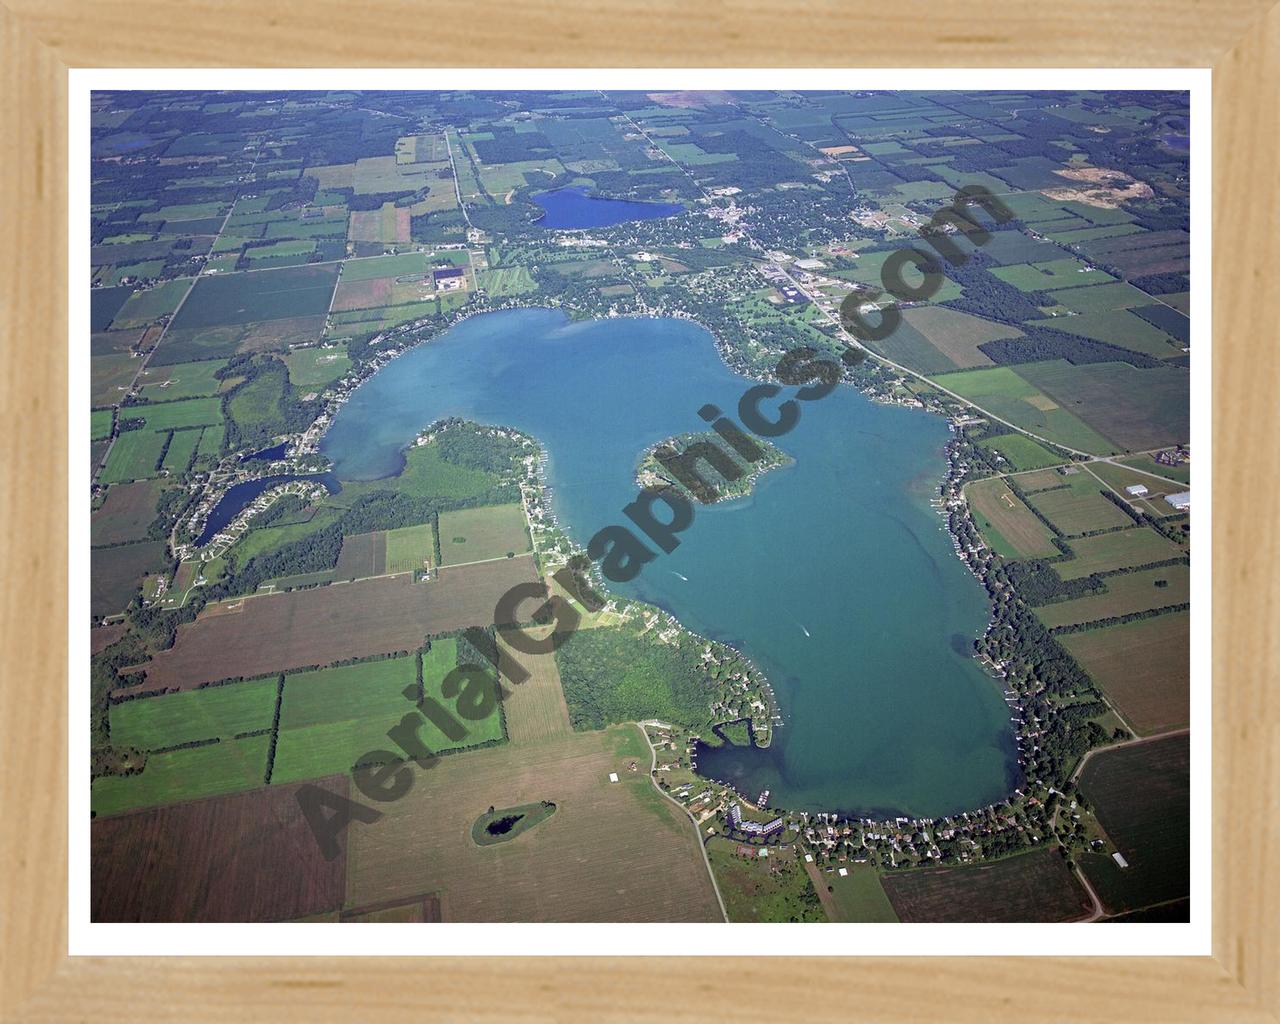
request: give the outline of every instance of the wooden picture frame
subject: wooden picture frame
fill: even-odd
[[[1272,681],[1280,675],[1274,495],[1280,357],[1271,343],[1280,300],[1263,275],[1277,263],[1275,98],[1280,80],[1280,10],[1257,0],[1231,0],[1208,7],[1181,0],[1118,7],[1090,0],[1068,9],[987,3],[939,5],[915,0],[890,19],[876,6],[812,0],[798,5],[701,8],[665,0],[627,9],[563,1],[544,8],[470,4],[464,17],[431,20],[420,6],[385,0],[359,5],[226,2],[213,7],[147,0],[126,6],[65,0],[8,0],[0,9],[6,164],[0,179],[10,255],[0,303],[5,431],[0,441],[0,523],[5,571],[0,640],[4,686],[0,912],[0,1005],[6,1020],[279,1018],[387,1020],[417,1017],[520,1020],[691,1019],[732,1006],[742,1015],[771,1016],[799,1003],[807,1013],[906,1020],[1032,1018],[1263,1021],[1280,1017],[1280,891],[1273,860],[1280,827],[1280,727]],[[1213,833],[1213,956],[1192,958],[1039,958],[1010,963],[965,958],[763,959],[747,964],[698,957],[402,960],[315,958],[72,958],[67,955],[67,587],[88,585],[82,568],[68,577],[66,393],[67,69],[112,66],[521,66],[1157,66],[1214,68],[1214,429],[1215,435]]]

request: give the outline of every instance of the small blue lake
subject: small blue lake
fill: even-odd
[[[622,223],[671,217],[684,211],[683,205],[676,203],[640,202],[589,195],[583,188],[567,187],[533,195],[531,200],[543,210],[543,216],[536,222],[539,226],[550,229],[579,229],[610,226]]]
[[[210,513],[204,529],[195,542],[198,547],[207,543],[255,499],[265,491],[277,485],[296,480],[308,480],[320,483],[332,494],[341,490],[341,485],[332,473],[301,475],[282,474],[242,482],[231,487]]]

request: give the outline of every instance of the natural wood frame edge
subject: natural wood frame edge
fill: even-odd
[[[744,1009],[815,996],[834,1008],[854,1003],[866,1017],[988,1019],[1050,997],[1066,1019],[1278,1020],[1280,888],[1268,859],[1280,834],[1280,728],[1268,682],[1280,676],[1275,633],[1277,530],[1268,523],[1280,470],[1279,434],[1280,357],[1268,342],[1280,307],[1261,270],[1279,265],[1273,221],[1280,142],[1270,127],[1280,71],[1280,8],[1236,0],[1205,10],[1189,0],[1163,0],[1125,9],[1126,39],[1111,6],[1088,0],[1070,23],[1095,22],[1046,43],[1062,26],[998,3],[930,5],[911,0],[894,24],[852,5],[810,1],[788,11],[695,14],[669,0],[623,15],[569,0],[553,8],[578,29],[559,37],[543,13],[506,13],[496,48],[467,34],[399,32],[385,59],[405,65],[732,65],[1205,66],[1214,67],[1214,424],[1215,436],[1214,637],[1214,954],[1200,958],[974,960],[970,959],[765,959],[744,965],[719,959],[445,959],[425,968],[417,960],[68,958],[66,951],[66,444],[66,99],[68,66],[190,64],[189,39],[229,41],[238,48],[196,54],[198,66],[291,62],[285,12],[230,0],[212,17],[173,1],[151,0],[128,7],[22,0],[0,7],[6,165],[0,182],[13,262],[0,287],[5,435],[0,441],[0,525],[4,571],[0,643],[5,698],[0,737],[5,756],[0,812],[0,1013],[12,1020],[234,1018],[271,1006],[276,1017],[337,1018],[358,1003],[370,1021],[425,1010],[441,1015],[475,1017],[481,1001],[500,1017],[597,1019],[653,1004],[656,982],[673,995],[663,1017],[691,1017],[728,998]],[[383,59],[368,26],[421,15],[409,4],[385,0],[360,10],[323,0],[305,13],[330,17],[331,30],[304,34],[315,64],[371,67]],[[723,25],[731,46],[702,48],[696,31],[682,44],[636,42],[643,19],[668,17]],[[804,39],[766,22],[784,14],[839,30]],[[928,39],[897,29],[915,7],[932,25]],[[985,12],[1001,30],[975,30]]]

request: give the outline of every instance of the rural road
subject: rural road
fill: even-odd
[[[676,806],[693,824],[696,841],[700,850],[724,920],[729,921],[727,911],[706,851],[702,836],[697,822],[686,808],[667,793],[659,786],[655,777],[656,767],[656,750],[649,738],[645,729],[646,725],[664,728],[672,728],[656,720],[648,720],[635,723],[651,752],[651,769],[649,775],[651,783],[659,794]]]

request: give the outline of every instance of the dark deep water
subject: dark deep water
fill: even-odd
[[[198,547],[206,544],[256,498],[265,491],[276,485],[294,480],[313,480],[322,484],[331,494],[340,491],[340,484],[331,473],[306,475],[293,475],[287,474],[265,477],[243,482],[232,486],[212,510],[202,532],[195,542]]]
[[[680,204],[634,201],[592,196],[580,188],[568,187],[533,195],[531,200],[544,211],[544,216],[537,221],[537,225],[550,229],[578,229],[609,226],[626,222],[670,217],[683,212],[684,207]]]

